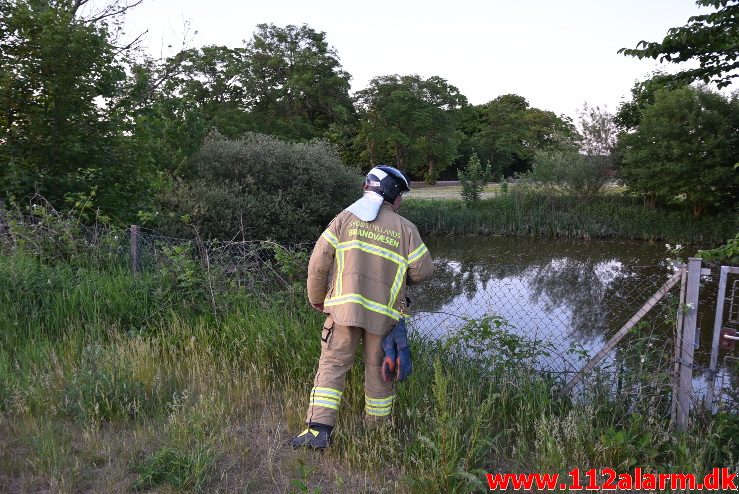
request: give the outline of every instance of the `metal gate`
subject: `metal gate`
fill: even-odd
[[[689,416],[694,400],[693,379],[696,368],[694,352],[697,347],[697,314],[700,299],[700,278],[711,274],[711,270],[703,267],[701,258],[690,258],[644,305],[604,346],[564,387],[563,394],[570,393],[583,378],[586,373],[590,372],[607,353],[618,345],[620,341],[641,318],[674,286],[680,283],[680,297],[676,325],[676,336],[674,352],[674,365],[672,395],[672,412],[671,423],[676,431],[683,432],[688,428]],[[705,409],[709,413],[724,412],[739,413],[739,313],[739,267],[721,266],[717,301],[716,306],[710,360],[707,376],[707,387],[703,397]]]
[[[712,340],[712,344],[707,389],[705,403],[706,410],[710,413],[718,411],[739,411],[739,354],[736,343],[739,339],[739,276],[739,267],[721,266],[718,292]],[[719,373],[718,366],[720,354],[723,354],[723,364]],[[728,305],[728,310],[725,318],[724,311]]]

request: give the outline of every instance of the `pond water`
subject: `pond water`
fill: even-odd
[[[541,342],[554,350],[536,363],[541,369],[556,372],[577,371],[584,364],[569,349],[578,347],[593,356],[603,345],[675,272],[664,244],[627,241],[573,241],[527,238],[489,237],[429,237],[426,242],[435,260],[435,271],[432,281],[411,290],[412,328],[424,335],[437,338],[460,328],[467,318],[478,319],[494,313],[507,321],[507,331]],[[708,366],[718,277],[716,272],[702,280],[699,313],[699,332],[696,363],[700,368]],[[679,285],[671,291],[672,302],[666,299],[649,313],[640,331],[648,331],[655,342],[665,342],[663,351],[671,351],[673,335],[670,322],[674,322]],[[702,373],[696,372],[698,387]]]

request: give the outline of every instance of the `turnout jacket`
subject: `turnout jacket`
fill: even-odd
[[[430,279],[433,269],[432,259],[415,226],[407,219],[397,214],[389,203],[384,202],[375,220],[371,222],[364,222],[345,209],[335,217],[317,241],[309,261],[307,285],[308,297],[311,304],[324,304],[324,311],[332,316],[335,323],[346,326],[358,326],[374,334],[385,335],[405,313],[406,286]]]

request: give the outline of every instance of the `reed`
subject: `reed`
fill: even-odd
[[[512,187],[508,192],[484,199],[469,207],[465,207],[461,201],[448,199],[409,199],[403,206],[401,213],[415,223],[423,233],[435,235],[497,235],[582,238],[656,240],[704,245],[718,244],[733,236],[739,228],[739,221],[733,212],[695,219],[688,211],[644,207],[638,200],[617,194],[608,194],[589,201],[583,201],[573,196],[552,194],[527,188]]]

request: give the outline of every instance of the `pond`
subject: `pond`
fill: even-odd
[[[467,319],[479,319],[492,313],[507,321],[506,330],[551,348],[548,355],[537,360],[539,369],[555,372],[575,372],[585,363],[573,350],[579,348],[581,354],[594,355],[604,344],[667,280],[675,271],[665,244],[628,241],[577,241],[489,236],[485,237],[429,237],[426,242],[435,260],[435,271],[432,281],[411,290],[412,328],[425,336],[439,338],[459,329]],[[712,276],[702,279],[696,358],[696,366],[706,368],[709,360],[718,273],[716,269]],[[635,332],[647,330],[653,341],[664,343],[662,351],[671,351],[679,285],[670,291],[671,295],[653,309]],[[701,388],[701,369],[696,374],[696,387]]]

